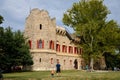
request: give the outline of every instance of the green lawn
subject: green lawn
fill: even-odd
[[[73,70],[69,71],[63,71],[61,72],[61,76],[57,76],[56,73],[53,78],[51,77],[50,72],[51,71],[46,71],[32,72],[26,72],[12,73],[3,74],[4,78],[4,80],[120,80],[120,73],[119,71],[115,72],[114,71],[108,72],[92,72],[80,71],[76,70]]]

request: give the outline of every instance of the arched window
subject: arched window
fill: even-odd
[[[39,42],[38,46],[39,44],[39,48],[42,48],[42,40],[40,38]]]
[[[58,44],[56,44],[56,51],[60,52],[60,45]]]
[[[78,54],[78,47],[74,47],[74,53],[77,54]]]
[[[37,41],[37,48],[41,48],[40,49],[44,48],[44,40],[40,40],[42,39],[38,40]]]
[[[65,52],[65,45],[62,45],[62,52]]]
[[[53,49],[54,51],[54,43],[51,39],[50,44],[50,49]]]
[[[66,45],[62,45],[62,52],[67,53],[67,46]]]
[[[76,58],[74,61],[74,68],[77,69],[78,69],[78,62]]]
[[[70,46],[69,46],[68,50],[69,48],[69,53],[73,53],[73,48],[74,47]]]

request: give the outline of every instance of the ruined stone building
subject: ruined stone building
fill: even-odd
[[[28,39],[29,44],[30,48],[31,56],[32,54],[34,64],[32,66],[32,70],[36,71],[41,70],[48,70],[55,69],[55,66],[58,61],[61,65],[61,68],[64,70],[75,69],[80,69],[82,65],[82,60],[81,56],[82,52],[82,48],[77,46],[78,43],[79,45],[80,39],[76,38],[77,37],[72,37],[65,28],[61,27],[56,25],[56,21],[55,18],[53,18],[51,19],[48,12],[44,10],[34,9],[32,9],[30,13],[26,19],[25,29],[24,34]]]

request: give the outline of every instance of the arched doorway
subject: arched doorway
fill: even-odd
[[[78,69],[78,62],[76,58],[74,61],[74,68],[77,69]]]

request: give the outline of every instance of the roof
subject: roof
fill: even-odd
[[[64,35],[65,35],[72,41],[76,42],[80,42],[80,38],[77,37],[74,33],[70,33],[70,31],[66,28],[58,26],[56,26],[57,33]]]

